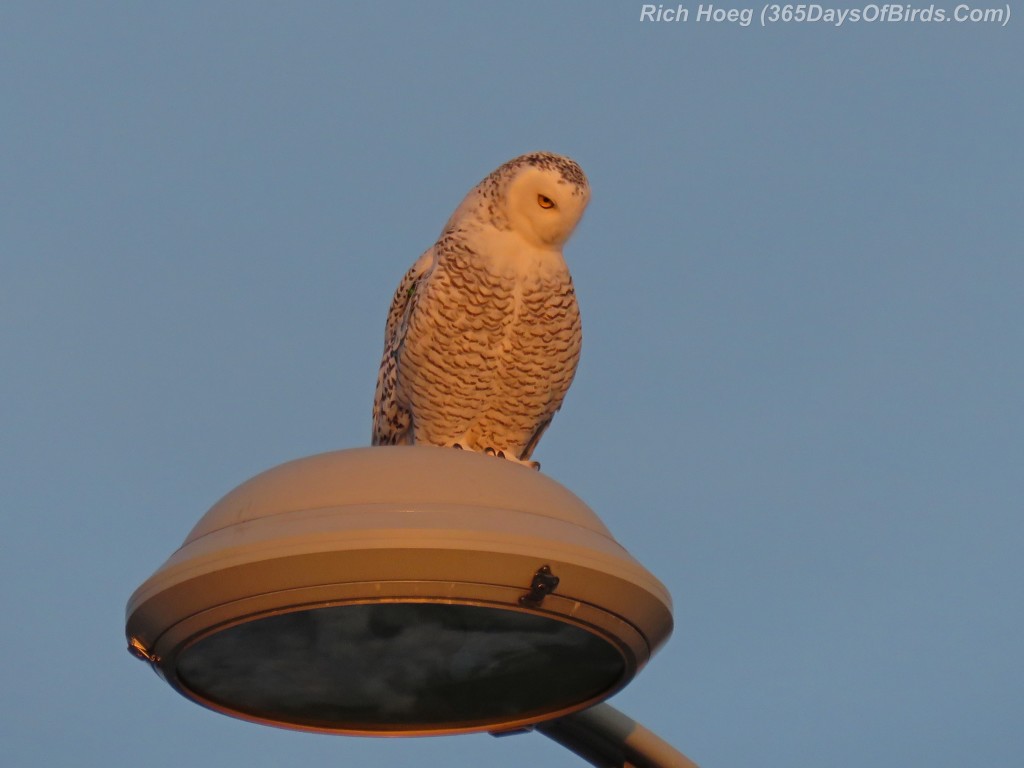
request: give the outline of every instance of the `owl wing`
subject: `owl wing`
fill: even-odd
[[[373,411],[372,445],[412,444],[412,417],[408,409],[399,404],[397,397],[397,358],[408,328],[409,318],[417,303],[420,285],[428,277],[435,260],[435,253],[433,247],[424,253],[406,273],[400,282],[392,300],[386,323],[384,350],[379,369]]]

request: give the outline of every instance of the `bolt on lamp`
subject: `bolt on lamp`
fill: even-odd
[[[192,529],[182,546],[129,598],[125,620],[129,648],[180,693],[205,707],[239,718],[285,728],[343,734],[409,736],[484,731],[500,734],[536,728],[599,765],[615,765],[631,737],[635,765],[694,765],[651,734],[670,761],[635,758],[654,743],[637,725],[601,702],[630,682],[672,630],[671,601],[666,589],[613,539],[608,530],[584,503],[552,479],[511,462],[466,451],[418,446],[343,450],[300,459],[263,472],[227,494]]]

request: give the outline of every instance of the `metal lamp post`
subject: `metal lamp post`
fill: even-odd
[[[588,506],[552,479],[510,462],[465,451],[425,447],[380,447],[332,452],[290,462],[258,475],[227,494],[198,522],[179,549],[129,598],[125,628],[131,652],[143,659],[178,692],[204,706],[235,717],[285,728],[356,735],[423,735],[486,731],[498,734],[535,728],[596,764],[693,765],[673,748],[660,752],[644,730],[602,702],[633,678],[672,631],[671,600],[665,588],[620,546]]]

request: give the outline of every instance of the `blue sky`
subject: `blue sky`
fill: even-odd
[[[674,594],[676,634],[614,704],[704,765],[948,766],[1017,764],[1024,757],[1022,636],[1024,453],[1024,149],[1024,14],[1015,3],[1009,24],[932,23],[786,24],[639,23],[641,3],[59,3],[7,2],[0,6],[0,357],[3,638],[0,734],[6,765],[274,766],[304,762],[424,767],[457,764],[579,766],[579,759],[539,735],[385,740],[316,736],[254,726],[211,713],[181,698],[123,649],[123,604],[221,495],[257,472],[295,457],[368,443],[372,394],[388,302],[402,272],[431,243],[462,195],[495,166],[522,152],[543,149],[572,155],[590,175],[593,202],[566,252],[582,307],[585,343],[576,383],[534,458],[593,507],[620,540]]]

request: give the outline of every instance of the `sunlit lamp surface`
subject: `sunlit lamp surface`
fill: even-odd
[[[130,649],[184,696],[221,713],[279,727],[364,735],[420,735],[518,728],[595,705],[626,685],[672,632],[671,601],[665,588],[620,546],[588,506],[549,477],[499,458],[441,448],[379,447],[333,452],[291,462],[259,474],[222,498],[196,525],[183,544],[128,600],[126,630]]]

